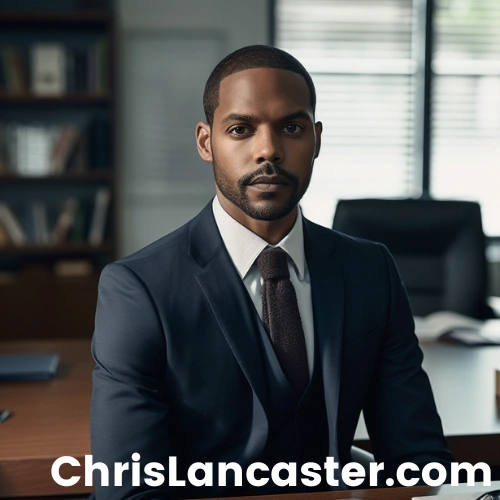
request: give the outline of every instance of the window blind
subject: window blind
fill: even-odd
[[[337,200],[342,198],[411,196],[419,193],[420,171],[415,165],[415,143],[419,138],[415,131],[415,99],[419,66],[419,53],[415,46],[412,34],[415,28],[414,2],[406,0],[276,0],[276,45],[297,57],[311,74],[317,90],[317,105],[316,118],[323,122],[324,129],[321,154],[316,163],[310,187],[302,202],[302,208],[309,218],[326,226],[331,226]]]
[[[500,2],[496,0],[441,0],[436,2],[435,19],[435,36],[433,64],[432,132],[431,193],[436,198],[455,198],[475,200],[481,203],[484,229],[487,235],[500,235]]]

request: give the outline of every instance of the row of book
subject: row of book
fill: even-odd
[[[16,95],[31,93],[38,96],[62,96],[66,94],[77,93],[105,94],[109,92],[110,83],[109,54],[108,41],[106,37],[100,37],[92,44],[83,48],[72,48],[61,43],[51,42],[43,42],[35,43],[27,48],[11,45],[5,45],[0,48],[0,92]]]
[[[0,122],[0,173],[12,173],[24,176],[39,176],[56,175],[68,172],[83,172],[90,168],[105,168],[109,166],[109,138],[106,126],[99,125],[95,123],[90,127],[81,124],[69,122],[57,125],[37,122],[33,123],[26,123],[12,122],[4,123]]]
[[[41,245],[63,245],[69,243],[87,243],[93,246],[99,246],[105,241],[110,202],[110,192],[108,188],[98,188],[92,200],[69,197],[58,207],[39,201],[33,201],[24,205],[23,209],[16,211],[5,202],[0,202],[0,247],[13,246],[23,246],[28,244]]]

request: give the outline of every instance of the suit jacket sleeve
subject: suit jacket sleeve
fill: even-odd
[[[440,462],[448,469],[453,458],[448,449],[428,378],[421,366],[423,356],[414,333],[414,322],[406,291],[391,255],[384,246],[380,245],[384,256],[389,278],[390,302],[387,324],[376,373],[370,388],[364,411],[367,428],[376,460],[385,463],[385,477],[396,478],[395,472],[398,465],[408,461],[415,463],[421,468],[429,462]],[[409,471],[405,476],[410,477]]]
[[[91,444],[94,463],[102,462],[108,466],[110,486],[101,486],[101,473],[94,473],[95,496],[99,500],[150,498],[167,498],[168,471],[163,471],[165,482],[163,486],[153,487],[144,484],[144,465],[151,462],[159,462],[167,468],[170,448],[167,427],[168,412],[165,381],[166,350],[165,339],[157,311],[147,289],[138,276],[124,264],[111,264],[104,269],[100,280],[94,337],[92,343],[92,351],[96,364],[93,376],[93,387],[91,409]],[[140,454],[141,485],[133,488],[130,469],[123,473],[123,486],[114,486],[115,480],[113,469],[115,461],[132,464],[131,455],[136,452]]]

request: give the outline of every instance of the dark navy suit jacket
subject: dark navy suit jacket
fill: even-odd
[[[159,462],[168,467],[168,456],[177,456],[179,479],[186,479],[186,469],[194,462],[238,462],[243,468],[258,460],[266,444],[268,425],[266,410],[268,405],[259,330],[263,326],[248,294],[224,246],[209,204],[197,217],[178,230],[130,256],[106,267],[101,276],[92,351],[96,362],[91,410],[91,435],[93,460],[106,463],[112,472],[113,462],[130,462],[134,451],[141,455],[140,463]],[[451,459],[426,374],[421,369],[422,354],[418,346],[407,295],[390,254],[383,245],[352,238],[304,219],[305,253],[310,274],[314,323],[329,429],[329,454],[342,464],[350,462],[350,450],[359,415],[363,411],[377,462],[383,461],[388,472],[407,460],[421,465],[435,460],[447,465]],[[130,476],[124,476],[123,487],[100,487],[99,472],[96,476],[96,494],[99,499],[178,498],[248,494],[237,487],[202,489],[191,486],[169,488],[167,470],[164,487],[132,487]]]

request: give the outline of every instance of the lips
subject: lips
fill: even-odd
[[[259,176],[251,181],[250,184],[251,185],[265,184],[270,185],[290,185],[290,182],[288,180],[281,176]]]
[[[258,176],[249,183],[249,188],[256,191],[261,192],[276,192],[284,190],[289,189],[292,185],[289,180],[282,176],[271,176],[266,175],[262,176]]]

